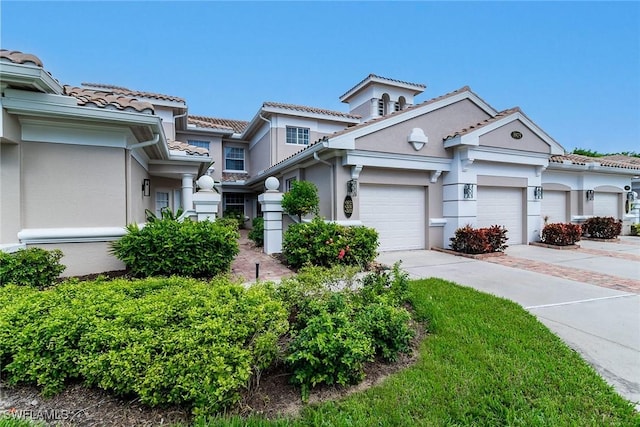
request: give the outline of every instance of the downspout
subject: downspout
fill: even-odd
[[[140,142],[127,147],[127,149],[131,150],[148,146],[153,145],[159,142],[160,136],[159,134],[155,134],[154,138],[151,140]]]
[[[272,136],[272,124],[271,120],[264,118],[260,112],[259,114],[259,118],[269,123],[269,155],[270,153],[269,165],[273,165],[274,164],[273,157]]]
[[[330,179],[330,189],[331,211],[331,221],[335,220],[335,211],[334,188],[334,165],[331,163],[324,160],[320,159],[317,152],[313,152],[313,158],[317,161],[330,167],[331,168]]]

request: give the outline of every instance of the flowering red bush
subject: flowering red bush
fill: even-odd
[[[593,217],[586,220],[583,226],[584,235],[594,238],[607,239],[613,239],[620,235],[622,230],[622,221],[614,219],[613,217]]]
[[[508,246],[505,244],[507,240],[506,234],[507,230],[502,226],[496,225],[486,228],[475,229],[469,225],[457,229],[454,237],[450,239],[451,243],[451,247],[454,251],[469,254],[479,254],[497,252],[503,252]]]
[[[554,223],[546,225],[543,229],[541,239],[542,242],[548,244],[562,246],[566,246],[575,244],[575,242],[579,241],[582,234],[582,229],[580,225],[568,223]]]

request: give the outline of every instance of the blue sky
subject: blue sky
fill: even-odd
[[[428,85],[418,102],[446,93],[466,85],[497,110],[517,106],[569,151],[577,147],[607,152],[640,151],[640,2],[182,2],[118,2],[18,2],[1,0],[1,48],[33,53],[43,61],[46,69],[64,84],[79,85],[83,82],[105,83],[185,97],[191,114],[246,120],[252,119],[263,101],[294,103],[344,111],[348,108],[337,98],[370,73]]]

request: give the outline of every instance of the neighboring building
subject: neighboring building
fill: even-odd
[[[499,224],[507,226],[510,245],[537,240],[545,216],[548,221],[580,221],[591,215],[609,215],[622,219],[625,214],[626,187],[640,172],[640,164],[624,158],[594,159],[569,154],[518,108],[497,111],[467,87],[417,104],[414,99],[427,87],[371,74],[340,97],[349,107],[349,113],[265,101],[250,122],[189,115],[187,105],[181,98],[100,84],[83,84],[80,89],[61,85],[48,73],[36,56],[3,50],[0,54],[0,80],[2,86],[0,136],[1,176],[0,243],[7,251],[26,245],[62,248],[68,275],[122,268],[121,264],[108,254],[108,243],[122,235],[125,224],[145,222],[145,210],[191,208],[195,178],[207,172],[221,183],[222,203],[218,215],[231,212],[249,218],[261,215],[257,199],[268,176],[278,177],[285,192],[294,180],[312,180],[319,188],[321,215],[330,220],[375,227],[380,232],[381,250],[418,249],[447,246],[456,228],[468,224],[479,226]]]

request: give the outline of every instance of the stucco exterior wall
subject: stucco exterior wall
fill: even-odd
[[[502,148],[515,149],[531,152],[544,153],[550,153],[550,146],[520,121],[516,120],[506,125],[485,134],[480,137],[480,145]],[[522,139],[514,139],[510,133],[514,131],[519,131],[522,135]]]
[[[331,197],[332,193],[330,185],[331,170],[327,165],[321,164],[317,164],[305,169],[304,176],[304,180],[314,183],[318,188],[318,195],[320,200],[319,215],[327,219],[332,219],[331,205]]]
[[[270,159],[271,159],[270,146],[269,147],[270,139],[268,132],[260,138],[257,141],[248,151],[249,155],[252,159],[251,163],[252,167],[249,171],[251,176],[254,176],[271,166]]]
[[[452,156],[443,148],[443,138],[459,130],[461,126],[474,124],[490,118],[487,113],[468,100],[463,100],[450,105],[362,137],[356,140],[356,148],[362,150],[397,153],[411,155],[447,158]],[[428,138],[428,143],[420,151],[416,151],[407,139],[413,128],[421,128]]]
[[[18,243],[17,234],[22,227],[21,220],[21,190],[20,167],[20,145],[12,144],[0,144],[0,244],[5,243]]]
[[[47,244],[28,245],[28,247],[36,246],[47,250],[60,249],[64,255],[60,262],[67,267],[61,274],[62,277],[77,276],[102,272],[123,270],[126,268],[125,264],[110,254],[111,242],[93,242],[89,243],[69,243]]]
[[[142,184],[144,179],[151,179],[151,178],[145,169],[139,164],[135,158],[131,157],[130,159],[131,169],[131,181],[129,184],[130,218],[128,218],[128,223],[141,223],[146,221],[145,213],[145,209],[153,210],[152,197],[144,197],[142,190]]]
[[[125,173],[125,150],[117,148],[43,143],[32,143],[24,142],[22,163],[23,201],[24,228],[81,227],[98,227],[123,226],[126,220]]]

